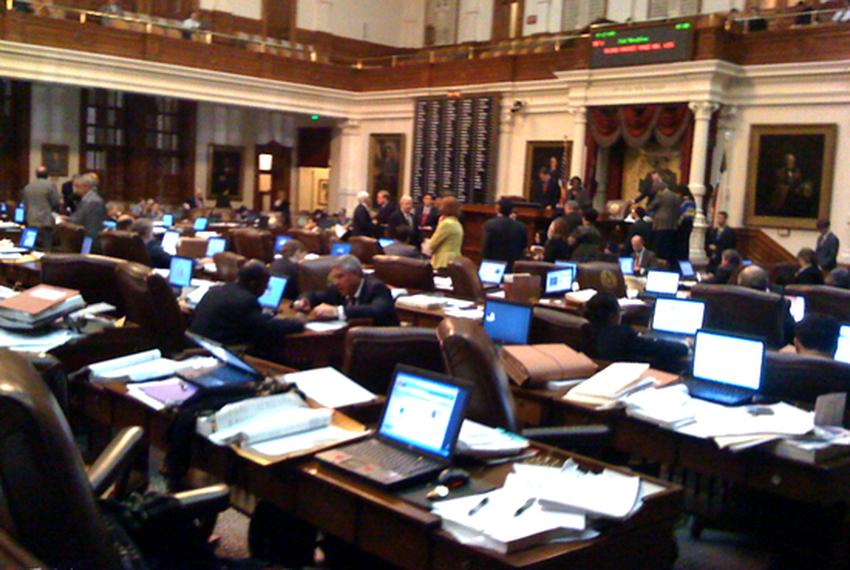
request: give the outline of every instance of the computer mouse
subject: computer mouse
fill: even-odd
[[[459,488],[469,482],[470,476],[468,472],[459,468],[447,468],[439,473],[437,480],[438,484],[443,485],[451,489]]]

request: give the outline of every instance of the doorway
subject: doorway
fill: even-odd
[[[269,211],[276,200],[283,198],[289,199],[290,189],[290,178],[292,162],[292,149],[274,141],[264,144],[255,146],[255,162],[256,170],[253,209],[260,211]]]
[[[524,13],[524,0],[495,0],[494,9],[492,33],[492,38],[493,42],[518,38],[522,35],[522,28]]]

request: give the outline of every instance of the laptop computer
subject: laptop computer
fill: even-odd
[[[19,240],[18,249],[26,251],[30,251],[34,249],[38,238],[39,230],[36,228],[26,227],[23,231]]]
[[[843,325],[840,327],[834,359],[838,361],[850,364],[850,325]]]
[[[331,247],[330,256],[342,256],[351,254],[352,245],[349,243],[334,243]]]
[[[805,317],[806,307],[805,297],[801,296],[785,295],[784,297],[789,301],[790,305],[789,311],[795,322],[798,323]]]
[[[117,228],[117,222],[113,220],[105,220],[103,223],[103,228],[107,230],[116,230]]]
[[[565,267],[550,271],[546,275],[544,287],[544,296],[560,296],[573,290],[574,276],[574,269],[571,267]]]
[[[652,318],[650,322],[650,330],[646,332],[645,336],[680,342],[684,341],[689,337],[693,337],[703,326],[705,310],[705,303],[701,301],[672,298],[658,298],[654,306]]]
[[[485,304],[483,324],[485,331],[496,344],[521,345],[528,344],[532,315],[532,306],[493,299],[488,299]]]
[[[624,276],[630,276],[634,275],[634,259],[631,257],[619,257],[618,261],[621,271]]]
[[[380,238],[378,241],[381,248],[385,248],[388,247],[394,243],[394,240],[390,238]]]
[[[267,287],[264,293],[259,297],[258,302],[265,311],[270,312],[276,312],[282,299],[288,281],[288,277],[276,276],[270,276]]]
[[[557,260],[553,263],[557,266],[562,267],[569,267],[573,268],[574,272],[574,278],[577,277],[578,271],[578,263],[564,260]]]
[[[190,368],[179,371],[177,375],[181,378],[203,388],[214,388],[229,385],[245,384],[262,380],[265,376],[217,342],[187,331],[186,336],[206,350],[220,361],[220,365],[210,368],[194,369]]]
[[[679,260],[678,262],[681,278],[684,280],[694,280],[699,279],[693,267],[692,263],[688,260]]]
[[[169,284],[173,287],[182,289],[191,285],[192,275],[194,267],[193,259],[177,256],[173,256],[171,260],[169,272]]]
[[[85,236],[83,239],[80,252],[82,254],[90,254],[92,248],[93,242],[93,238],[90,236]]]
[[[679,273],[674,271],[654,270],[649,270],[646,275],[646,279],[643,296],[653,298],[664,296],[676,296],[679,286]]]
[[[164,233],[161,242],[161,246],[163,250],[167,253],[171,255],[176,255],[177,246],[180,236],[180,232],[171,230]]]
[[[457,438],[464,418],[469,392],[467,385],[437,373],[400,365],[396,367],[379,426],[375,434],[360,442],[318,453],[315,457],[320,461],[388,488],[402,486],[433,477],[451,463]]]
[[[199,217],[194,220],[193,226],[194,231],[206,231],[208,226],[209,220],[205,217]]]
[[[209,238],[207,243],[207,247],[205,253],[205,257],[209,258],[214,256],[215,254],[220,253],[225,251],[227,245],[226,238],[222,237]]]
[[[765,345],[764,341],[717,332],[701,330],[696,333],[691,376],[684,381],[692,397],[727,405],[741,405],[750,402],[760,388],[762,382]]]
[[[163,214],[162,219],[162,225],[166,227],[170,227],[173,226],[174,222],[174,218],[173,214]]]
[[[282,235],[278,235],[275,239],[274,248],[274,254],[279,254],[282,252],[284,245],[292,239],[291,236]]]
[[[485,290],[493,290],[497,289],[501,286],[507,267],[507,262],[488,260],[482,260],[478,270],[478,276]]]
[[[25,224],[25,210],[23,206],[24,205],[20,205],[15,208],[13,215],[13,222],[20,224]]]

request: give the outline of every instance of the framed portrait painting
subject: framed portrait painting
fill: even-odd
[[[42,144],[42,164],[47,168],[48,176],[55,177],[64,177],[68,176],[69,166],[69,145],[46,144]]]
[[[813,124],[809,125],[755,125],[751,127],[747,176],[745,222],[749,226],[776,227],[814,230],[818,219],[829,217],[834,173],[837,126],[833,124]]]
[[[543,203],[543,185],[540,174],[542,169],[546,169],[552,177],[558,179],[565,186],[569,172],[572,146],[572,141],[527,141],[523,196],[530,201]]]
[[[217,145],[209,145],[209,181],[207,198],[216,201],[216,207],[228,207],[231,201],[242,201],[244,158],[244,147]]]
[[[368,170],[369,192],[374,200],[379,191],[386,189],[397,201],[400,197],[403,178],[404,144],[404,134],[371,134],[369,144],[369,159]]]

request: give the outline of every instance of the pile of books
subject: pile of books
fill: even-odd
[[[43,327],[50,324],[57,319],[85,307],[85,302],[78,291],[47,285],[39,285],[28,290],[0,301],[0,327],[4,328],[29,330]]]

